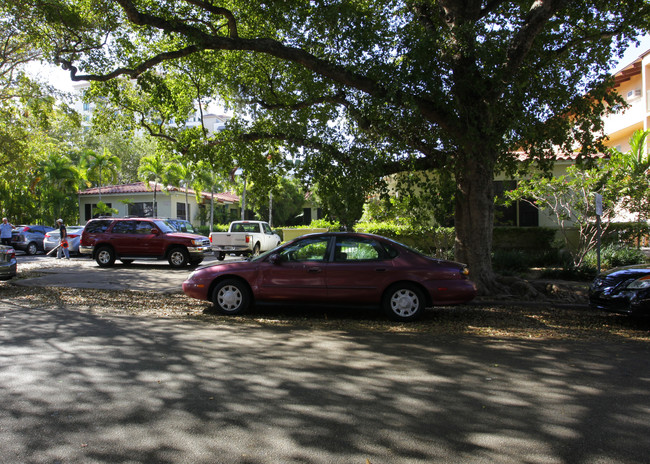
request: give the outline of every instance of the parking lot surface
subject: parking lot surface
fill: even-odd
[[[166,261],[140,260],[128,265],[122,264],[118,260],[113,268],[100,268],[95,261],[87,257],[74,257],[70,260],[58,259],[44,255],[28,256],[19,254],[17,257],[19,277],[22,272],[31,271],[37,274],[33,277],[17,279],[14,284],[24,286],[86,288],[109,290],[126,290],[147,291],[154,290],[161,293],[178,293],[182,292],[181,284],[195,268],[189,267],[178,269],[172,268]],[[220,262],[212,256],[208,256],[201,265]],[[233,256],[226,259],[235,259]]]

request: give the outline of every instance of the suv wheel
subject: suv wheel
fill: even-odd
[[[34,242],[30,242],[27,247],[26,252],[29,255],[34,255],[37,253],[38,249],[37,244]]]
[[[189,261],[189,254],[186,249],[177,247],[169,251],[168,257],[168,261],[171,266],[175,268],[181,268],[187,265]]]
[[[107,246],[101,246],[97,251],[95,257],[96,261],[100,267],[110,267],[114,265],[115,259],[115,254],[112,248]]]

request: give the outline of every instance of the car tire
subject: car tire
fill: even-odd
[[[109,246],[102,246],[96,251],[95,258],[96,261],[99,266],[104,268],[111,267],[114,265],[116,259],[114,250]]]
[[[37,246],[36,242],[31,242],[27,245],[26,250],[26,254],[29,255],[33,255],[37,254],[38,250],[38,246]]]
[[[212,295],[212,301],[216,310],[222,314],[233,315],[240,314],[248,310],[251,302],[251,295],[248,286],[242,281],[234,279],[230,279],[220,282],[214,289]]]
[[[177,247],[171,249],[168,254],[168,261],[171,266],[175,268],[181,268],[187,266],[189,262],[189,254],[187,250],[183,248]]]
[[[424,294],[420,288],[412,284],[406,283],[392,285],[384,295],[382,303],[383,309],[386,315],[393,320],[398,321],[412,321],[418,319],[421,315],[425,307],[426,302]]]
[[[256,243],[253,249],[252,254],[253,257],[256,257],[260,255],[260,244],[258,243]]]
[[[216,258],[218,259],[216,260],[222,261],[224,260],[226,255],[225,252],[218,252]]]

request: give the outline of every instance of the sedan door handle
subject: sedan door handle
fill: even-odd
[[[318,273],[322,272],[321,268],[315,267],[311,267],[313,268],[309,268],[308,271],[310,273]]]
[[[375,271],[378,272],[384,272],[388,269],[384,268],[376,268]]]

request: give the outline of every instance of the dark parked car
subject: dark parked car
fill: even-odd
[[[15,251],[13,247],[4,245],[0,245],[0,280],[8,280],[15,276],[17,272],[17,264]]]
[[[164,220],[149,218],[99,218],[88,221],[82,233],[79,249],[80,254],[90,254],[101,267],[112,267],[117,258],[127,265],[138,259],[167,260],[172,267],[183,267],[189,265],[197,265],[203,261],[204,257],[212,252],[208,238],[200,235],[179,232]]]
[[[589,290],[589,296],[590,306],[596,309],[633,316],[650,316],[650,265],[644,264],[616,268],[600,274],[592,283]]]
[[[468,277],[468,268],[463,264],[428,257],[399,243],[380,236],[369,234],[335,232],[305,235],[251,260],[223,263],[198,269],[190,275],[183,284],[183,290],[190,297],[212,301],[216,309],[225,314],[238,314],[244,312],[254,303],[306,303],[381,306],[388,316],[396,320],[406,321],[418,318],[425,307],[465,303],[476,296],[476,286]]]
[[[46,233],[55,229],[52,227],[37,225],[21,225],[14,228],[12,232],[12,246],[16,249],[24,251],[29,255],[34,255],[39,251],[43,251],[43,242]]]

